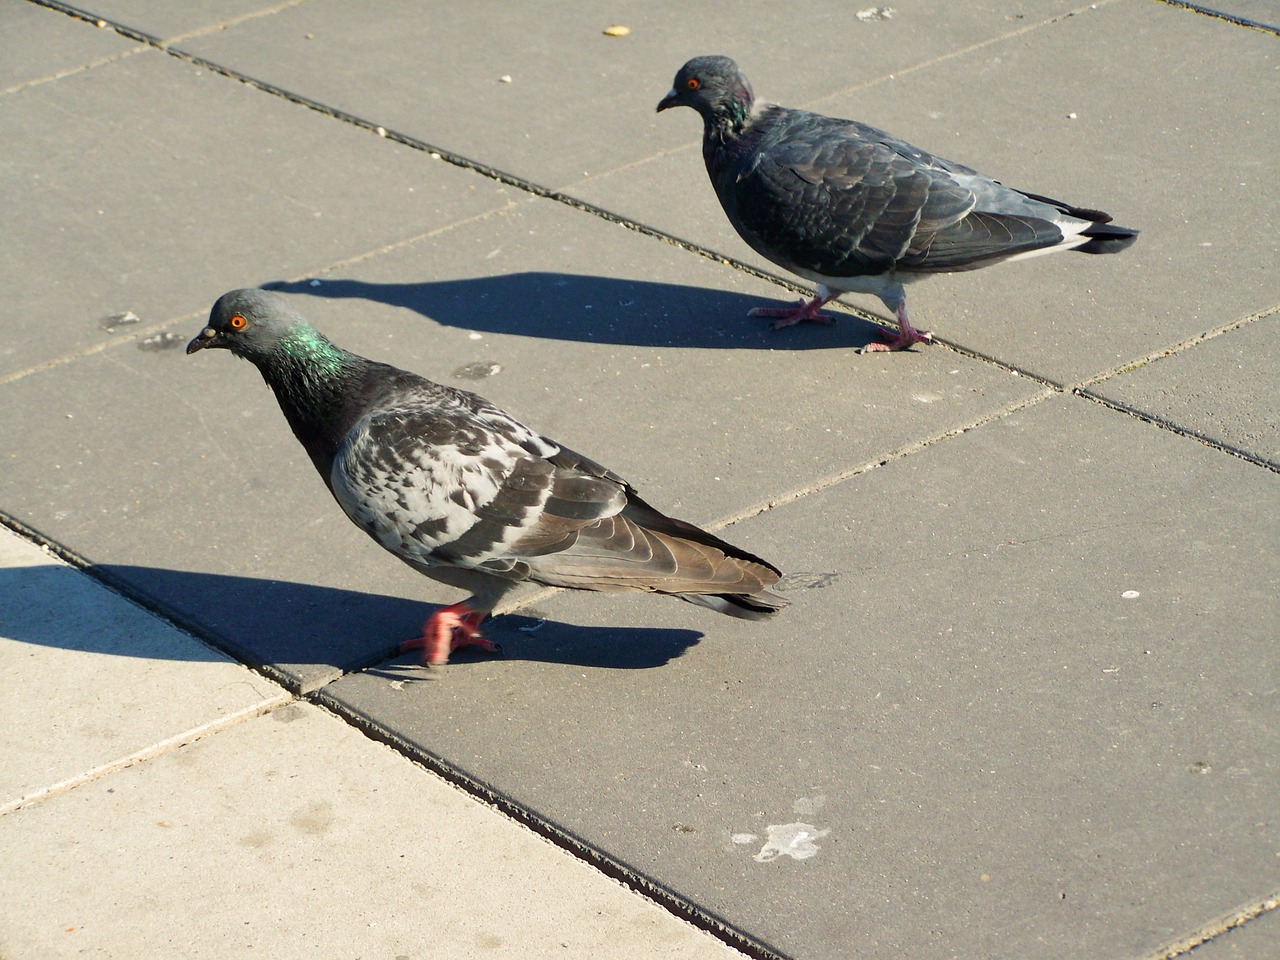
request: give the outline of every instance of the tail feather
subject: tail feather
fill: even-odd
[[[1092,238],[1087,242],[1073,248],[1078,252],[1093,254],[1107,254],[1120,252],[1133,244],[1140,231],[1112,224],[1112,217],[1104,211],[1074,206],[1055,199],[1022,191],[1017,191],[1032,200],[1053,206],[1063,214],[1081,220],[1088,221],[1092,224],[1078,235]]]
[[[736,618],[748,620],[760,620],[772,617],[789,605],[789,600],[767,591],[763,590],[753,594],[678,594],[680,599]]]
[[[1017,192],[1032,200],[1047,204],[1056,208],[1065,215],[1100,224],[1106,224],[1112,222],[1112,217],[1105,212],[1090,208],[1076,207],[1056,199],[1031,193],[1026,191],[1018,190]]]
[[[1105,223],[1098,223],[1082,231],[1082,235],[1092,238],[1086,243],[1074,249],[1079,252],[1094,254],[1108,254],[1120,252],[1133,244],[1139,235],[1138,230]]]
[[[787,600],[766,591],[782,577],[774,566],[694,525],[660,514],[637,497],[632,497],[623,512],[575,530],[572,539],[555,552],[539,555],[530,565],[534,580],[550,585],[599,591],[634,590],[672,595],[733,617],[757,620],[770,616],[789,604]]]

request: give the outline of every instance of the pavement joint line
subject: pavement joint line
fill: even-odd
[[[284,0],[272,6],[251,11],[217,23],[211,24],[182,33],[161,42],[163,47],[180,42],[219,32],[239,25],[245,22],[276,14],[290,8],[311,2],[311,0]]]
[[[129,343],[136,343],[150,336],[165,332],[171,328],[189,322],[197,322],[207,316],[202,309],[178,316],[134,327],[116,329],[109,338],[82,348],[0,376],[0,387],[32,375],[47,371]],[[308,272],[264,283],[261,288],[270,290],[322,276],[337,269],[355,264],[411,245],[422,240],[441,235],[457,228],[510,212],[524,202],[532,202],[533,198],[522,201],[511,201],[506,206],[479,214],[413,235],[314,269]]]
[[[1089,388],[1168,357],[1178,355],[1198,345],[1280,313],[1280,304],[1275,304],[1222,325],[1184,339],[1073,385],[1068,392],[1072,395],[1150,424],[1164,430],[1199,442],[1214,449],[1276,473],[1280,473],[1280,464],[1140,408],[1107,398]]]
[[[1217,917],[1197,929],[1166,944],[1151,953],[1143,955],[1140,960],[1174,960],[1189,953],[1200,946],[1280,907],[1280,888],[1257,899]]]
[[[294,697],[309,696],[331,683],[353,673],[358,673],[398,657],[398,645],[374,652],[346,666],[338,666],[306,682],[301,682],[272,663],[262,663],[251,660],[233,645],[222,642],[201,625],[184,617],[139,591],[126,581],[101,570],[90,560],[5,512],[0,511],[0,525],[74,568],[114,594],[144,610],[151,615],[224,655],[271,682],[281,686]],[[546,588],[555,592],[559,588]]]
[[[163,39],[82,9],[56,0],[27,0],[35,4],[96,26],[100,29],[109,28],[127,38],[160,49],[164,49]]]
[[[4,527],[66,563],[123,599],[134,604],[151,615],[244,666],[251,671],[284,688],[294,695],[308,693],[297,680],[270,663],[256,663],[247,658],[234,646],[221,642],[201,625],[168,608],[139,591],[126,581],[103,571],[90,560],[0,509],[0,527]],[[371,657],[359,670],[387,660],[385,652],[381,657]],[[337,667],[332,677],[319,682],[326,683],[343,676],[343,668]]]
[[[265,714],[296,699],[292,693],[283,691],[278,694],[163,739],[129,754],[19,797],[0,806],[0,817],[67,792],[88,783],[169,752],[243,722]]]
[[[963,48],[950,51],[881,76],[865,80],[827,94],[801,105],[806,109],[811,109],[815,105],[884,83],[973,52],[1015,38],[1024,34],[1112,4],[1119,0],[1099,0],[1092,3],[1053,15],[1044,20],[1024,25],[1008,32],[973,43]]]
[[[189,321],[193,322],[208,315],[204,311],[200,310],[162,321],[158,321],[130,329],[126,332],[120,330],[110,338],[71,352],[0,376],[0,387],[32,375],[47,371],[126,344],[135,342],[151,335],[163,332],[172,326]]]
[[[510,200],[503,206],[451,222],[443,226],[430,229],[350,256],[326,265],[306,274],[264,284],[261,288],[270,290],[331,274],[336,270],[353,266],[371,259],[409,247],[417,243],[446,234],[456,229],[508,214],[522,206],[537,201],[535,197],[527,197],[520,200]]]
[[[989,412],[976,419],[920,440],[910,442],[860,465],[842,470],[753,505],[706,525],[707,530],[715,532],[764,513],[777,507],[783,506],[824,491],[870,471],[888,465],[927,448],[1004,418],[1053,397],[1063,395],[1062,391],[1048,387],[1030,397],[1018,400]]]
[[[1072,385],[1072,391],[1081,391],[1101,382],[1120,376],[1170,356],[1178,355],[1190,348],[1274,315],[1280,312],[1280,304],[1275,304],[1198,334],[1194,334],[1172,344],[1152,351],[1144,356],[1098,374]]]
[[[344,704],[321,689],[306,697],[309,702],[327,711],[373,740],[385,745],[409,761],[423,768],[492,809],[502,814],[610,878],[669,912],[704,931],[752,960],[790,960],[782,951],[736,927],[728,918],[700,906],[637,869],[616,858],[512,799],[492,785],[451,764],[442,756],[409,742],[365,712]]]
[[[1109,399],[1088,389],[1075,389],[1073,395],[1111,410],[1128,416],[1179,436],[1196,441],[1206,446],[1275,473],[1280,473],[1280,463],[1271,461],[1236,446],[1217,439],[1148,411]]]
[[[61,70],[49,75],[25,81],[10,87],[0,90],[0,97],[5,96],[47,83],[123,60],[148,50],[148,46],[142,45],[118,53],[96,59],[83,64]]]
[[[1213,9],[1187,0],[1158,0],[1166,5],[1181,9],[1211,18],[1221,20],[1234,25],[1258,30],[1280,36],[1280,27],[1264,23],[1240,16]]]

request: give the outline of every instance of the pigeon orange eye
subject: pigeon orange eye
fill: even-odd
[[[242,330],[248,324],[244,316],[237,314],[232,316],[231,316],[228,322],[230,327],[234,330]]]
[[[700,86],[700,81],[696,78],[689,78],[686,83],[687,89],[691,91],[697,90]]]

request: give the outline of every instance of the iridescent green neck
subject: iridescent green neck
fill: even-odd
[[[741,96],[734,98],[726,107],[725,114],[732,125],[736,128],[741,128],[745,123],[751,111],[752,102],[749,97]]]
[[[360,380],[370,362],[338,347],[308,324],[298,323],[282,334],[265,357],[257,361],[260,372],[275,393],[283,411],[299,436],[310,435],[340,413],[345,405],[345,397],[352,384]]]
[[[334,344],[307,323],[300,323],[288,332],[277,344],[278,357],[291,366],[299,366],[317,380],[329,379],[340,374],[350,366],[351,355]]]

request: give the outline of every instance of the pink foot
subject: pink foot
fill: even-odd
[[[916,343],[932,344],[933,340],[932,332],[922,332],[909,327],[908,330],[896,336],[891,335],[886,331],[880,334],[888,338],[887,343],[869,343],[863,348],[865,352],[889,352],[907,349]]]
[[[488,614],[472,610],[464,601],[438,610],[426,622],[421,636],[404,642],[400,645],[400,652],[422,648],[424,664],[435,666],[445,664],[453,651],[464,646],[477,646],[489,652],[501,653],[501,648],[479,634],[479,626]]]
[[[931,332],[916,330],[909,321],[904,296],[899,302],[896,309],[896,316],[900,329],[898,336],[892,336],[883,331],[879,332],[886,337],[888,342],[884,343],[870,343],[864,348],[864,352],[891,352],[907,349],[916,343],[922,343],[929,344],[933,342],[933,336]]]
[[[748,316],[759,317],[776,318],[771,327],[776,330],[807,321],[829,324],[834,323],[834,318],[819,313],[819,309],[833,298],[820,295],[811,300],[801,300],[796,307],[788,308],[757,307],[749,311]]]

